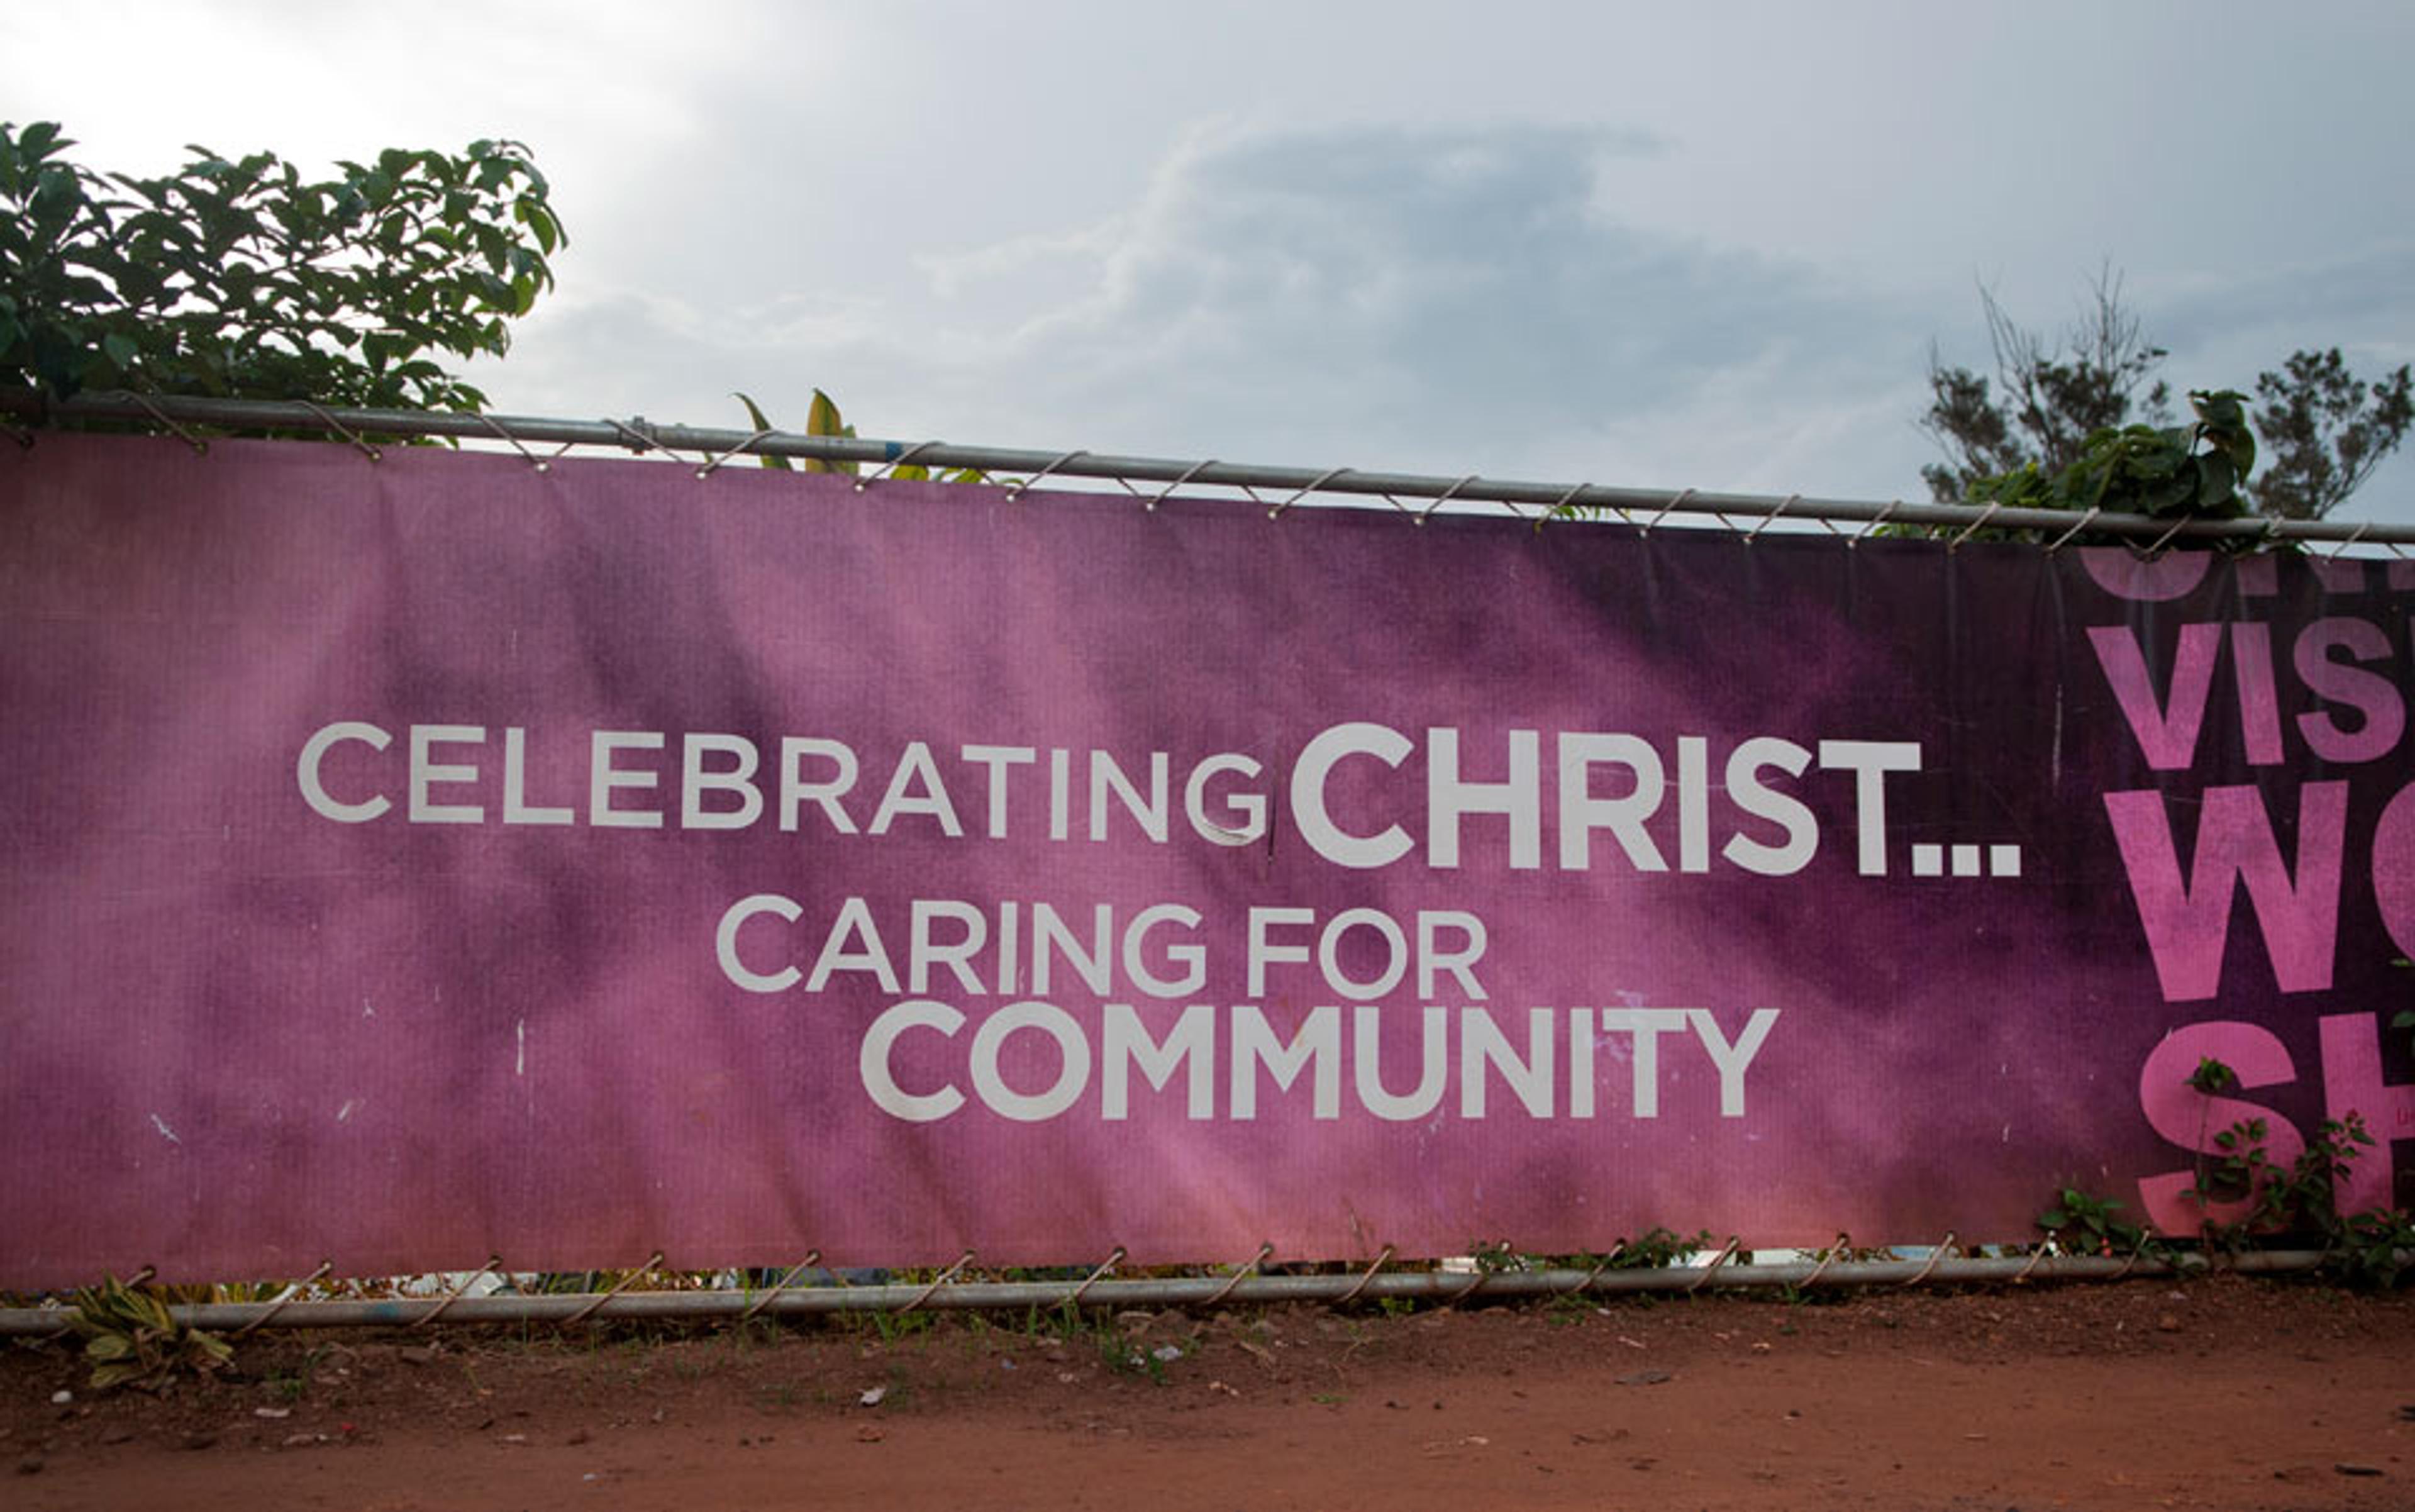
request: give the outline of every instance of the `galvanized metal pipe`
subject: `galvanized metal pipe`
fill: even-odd
[[[1969,530],[1983,526],[2064,534],[2084,521],[2068,511],[1677,490],[1258,464],[876,440],[656,424],[637,417],[625,422],[386,410],[333,410],[296,402],[90,394],[60,402],[21,390],[0,394],[0,412],[28,420],[102,419],[248,429],[551,443],[693,455],[705,472],[754,456],[883,466],[911,457],[919,465],[1084,479],[1275,489],[1358,498],[1492,502],[1545,510],[1564,504],[1627,512],[1649,521],[1671,515],[1714,517],[1739,526],[1786,518],[1877,525],[1881,522]],[[2089,531],[2147,541],[2415,544],[2415,526],[2324,520],[2168,518],[2106,512],[2084,520]]]
[[[263,1325],[282,1328],[407,1327],[438,1311],[452,1325],[742,1319],[750,1315],[802,1317],[881,1311],[1054,1310],[1077,1298],[1083,1308],[1121,1309],[1403,1299],[1426,1303],[1691,1291],[1708,1284],[1718,1289],[1832,1289],[1922,1285],[1981,1285],[2202,1274],[2213,1267],[2195,1256],[2175,1265],[2149,1258],[2062,1256],[1722,1265],[1708,1276],[1702,1265],[1593,1271],[1575,1269],[1403,1272],[1112,1280],[790,1287],[768,1294],[733,1289],[566,1295],[503,1295],[453,1299],[423,1297],[175,1305],[171,1313],[187,1325],[218,1332]],[[2221,1269],[2265,1275],[2311,1272],[2326,1259],[2320,1251],[2254,1251],[2222,1262]],[[0,1309],[0,1336],[42,1337],[64,1331],[70,1309]]]

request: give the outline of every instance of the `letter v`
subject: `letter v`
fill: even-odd
[[[2088,632],[2100,666],[2152,770],[2183,770],[2192,765],[2222,639],[2221,625],[2208,622],[2182,625],[2168,702],[2159,705],[2134,630],[2126,626],[2093,626]]]

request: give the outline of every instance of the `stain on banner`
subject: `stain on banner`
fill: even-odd
[[[405,452],[374,465],[339,446],[47,436],[0,472],[0,1285],[68,1283],[152,1262],[168,1279],[468,1267],[499,1251],[515,1266],[784,1265],[811,1246],[840,1263],[1081,1263],[1122,1243],[1136,1261],[1455,1252],[1478,1236],[1568,1252],[1658,1224],[1779,1244],[1857,1236],[2019,1238],[2058,1184],[2100,1190],[2182,1229],[2195,1153],[2236,1116],[2268,1117],[2285,1160],[2318,1119],[2358,1110],[2380,1135],[2349,1196],[2392,1201],[2394,1140],[2415,1133],[2415,1073],[2389,1021],[2415,932],[2415,801],[2407,800],[2408,575],[2394,564],[1780,537],[1436,516],[1422,530],[1366,510],[1253,511],[806,475]],[[2235,1066],[2245,1096],[2209,1100],[2184,1084],[2203,1054]]]

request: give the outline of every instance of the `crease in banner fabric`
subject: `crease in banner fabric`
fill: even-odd
[[[1478,1238],[1565,1253],[1658,1225],[1778,1244],[1935,1235],[2023,1240],[2057,1186],[2078,1185],[2183,1230],[2196,1153],[2238,1116],[2268,1117],[2282,1159],[2323,1118],[2360,1111],[2379,1139],[2350,1184],[2355,1204],[2403,1202],[2415,1081],[2395,1013],[2415,939],[2415,815],[2406,741],[2410,575],[2396,562],[2037,548],[1621,528],[1230,506],[805,475],[400,450],[376,464],[337,445],[46,435],[0,469],[0,1285],[53,1286],[154,1263],[166,1280],[469,1268],[500,1252],[515,1268],[785,1265],[810,1246],[840,1264],[1081,1264],[1121,1243],[1135,1262],[1458,1252]],[[2212,1102],[2184,1085],[2202,1055],[2238,1069],[2239,1093]]]

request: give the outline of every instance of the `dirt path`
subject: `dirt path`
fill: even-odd
[[[668,1338],[450,1335],[430,1351],[416,1338],[322,1335],[249,1340],[236,1379],[89,1400],[65,1350],[16,1348],[0,1356],[0,1504],[35,1512],[151,1505],[367,1509],[918,1507],[1376,1508],[2397,1508],[2415,1501],[2415,1301],[2226,1280],[1957,1295],[1882,1294],[1813,1305],[1728,1298],[1379,1315],[1302,1311],[1138,1317],[1071,1332],[957,1318],[895,1334],[846,1326]]]

